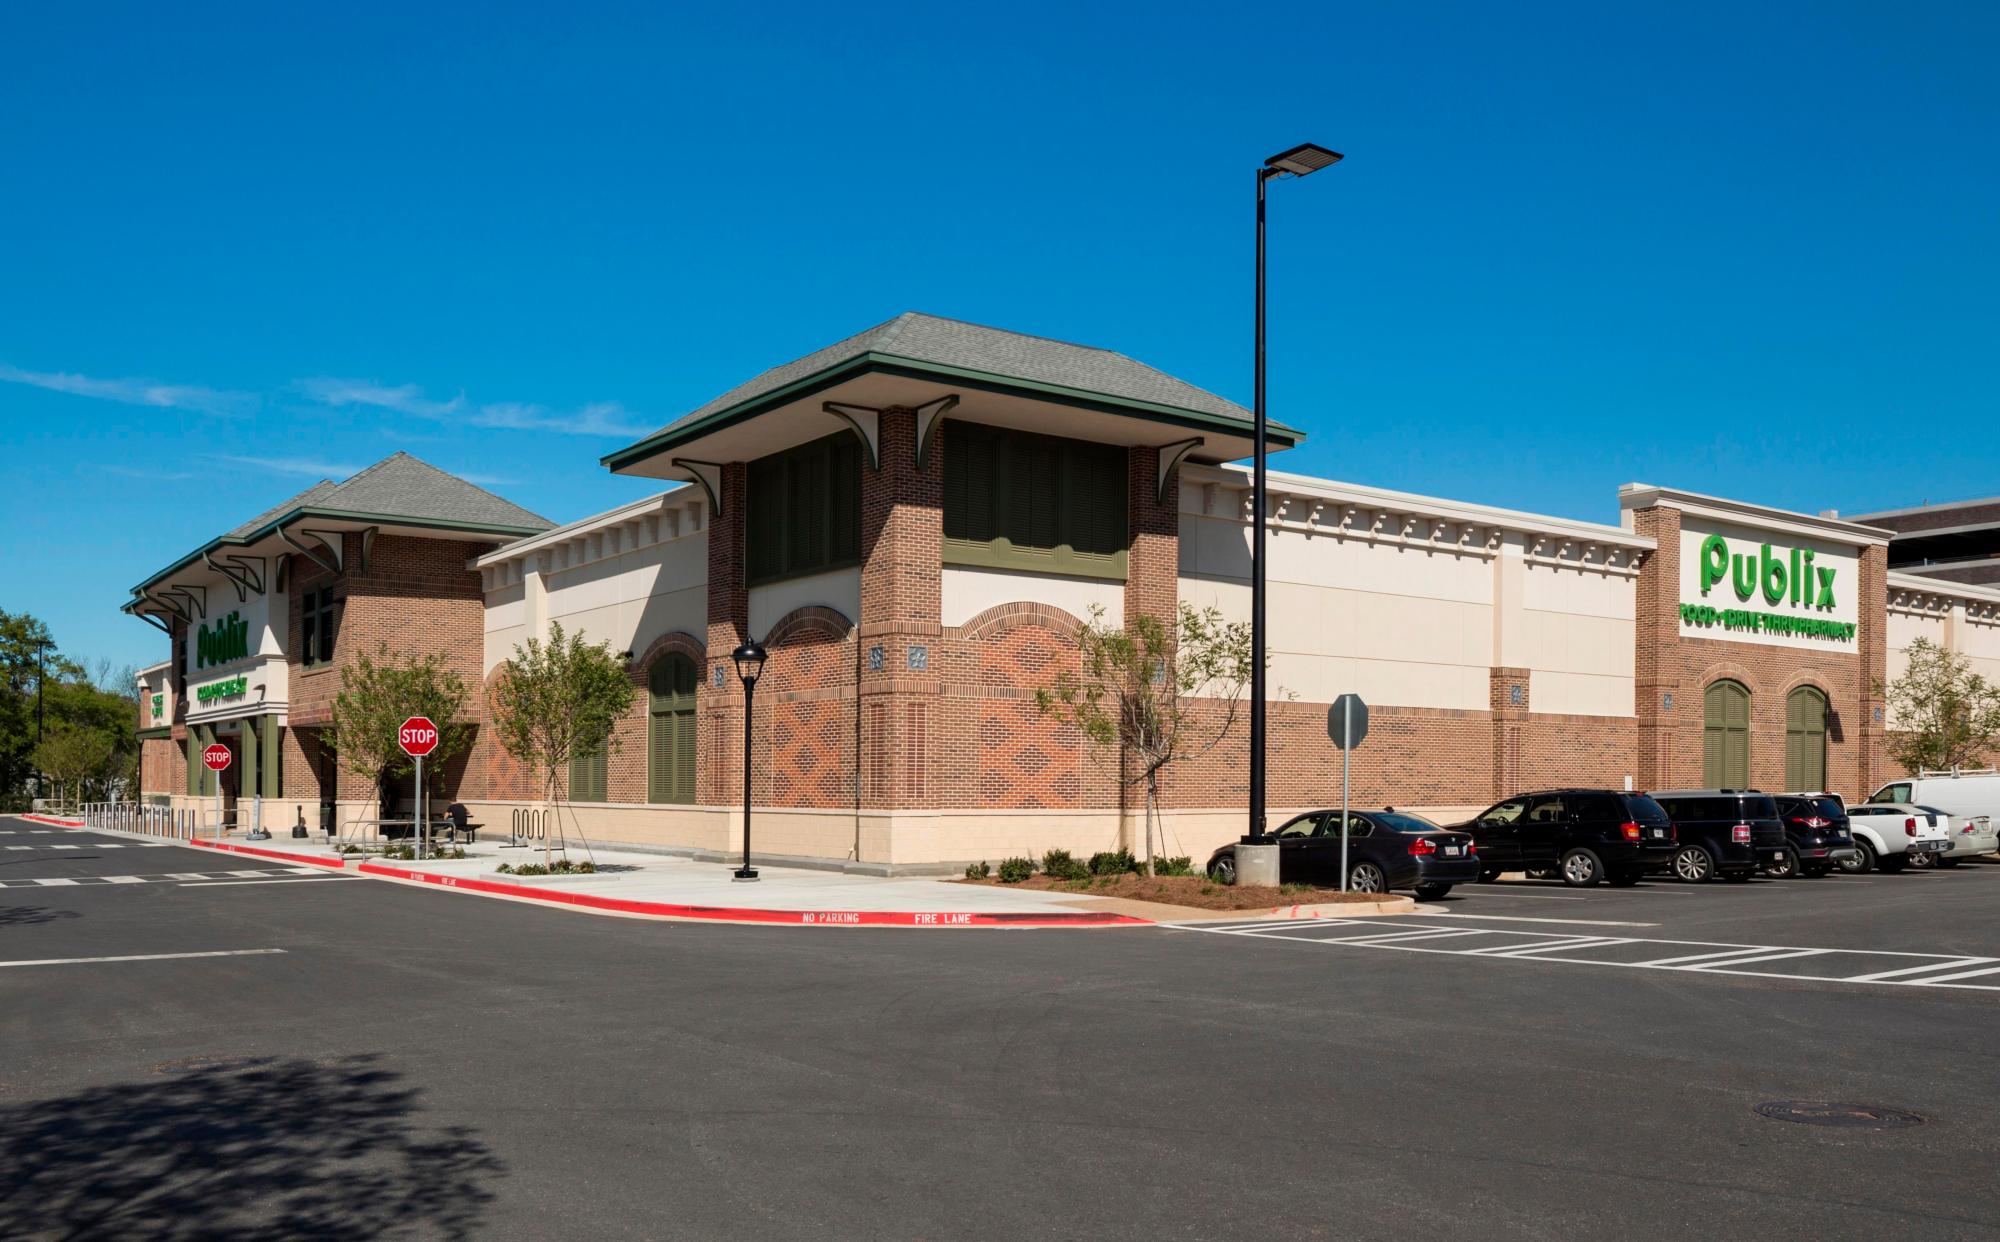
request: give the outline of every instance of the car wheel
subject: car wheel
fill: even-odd
[[[1637,884],[1642,877],[1642,871],[1628,869],[1611,873],[1606,879],[1611,887],[1630,887]]]
[[[1417,884],[1414,891],[1417,898],[1424,900],[1435,900],[1443,897],[1451,891],[1453,885],[1449,883],[1426,882]]]
[[[1493,883],[1497,881],[1502,873],[1501,868],[1485,868],[1480,871],[1478,878],[1478,883]]]
[[[1854,843],[1856,852],[1854,856],[1840,860],[1836,865],[1845,874],[1859,875],[1864,874],[1874,869],[1878,857],[1872,846],[1866,840],[1856,839]]]
[[[1234,885],[1236,881],[1236,873],[1232,856],[1225,856],[1211,862],[1208,873],[1211,879],[1226,885]]]
[[[1577,887],[1594,886],[1603,879],[1604,871],[1603,865],[1595,853],[1579,846],[1568,851],[1562,856],[1559,866],[1561,877],[1567,885]]]
[[[1829,868],[1826,864],[1801,865],[1801,874],[1807,878],[1823,878],[1828,872]]]
[[[1935,855],[1927,854],[1906,855],[1907,865],[1917,869],[1929,869],[1941,861]]]
[[[1712,878],[1715,871],[1713,860],[1704,848],[1691,845],[1682,848],[1673,856],[1672,869],[1677,878],[1687,883],[1702,883]]]
[[[1373,863],[1362,862],[1354,865],[1349,874],[1349,891],[1366,893],[1386,893],[1386,878],[1381,869]]]
[[[1901,873],[1907,866],[1909,862],[1907,855],[1888,855],[1879,857],[1876,861],[1876,866],[1882,873],[1889,874]]]
[[[1801,871],[1800,860],[1795,850],[1787,846],[1782,852],[1781,860],[1764,868],[1764,874],[1776,879],[1784,879],[1797,878]]]

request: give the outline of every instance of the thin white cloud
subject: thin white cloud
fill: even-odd
[[[221,390],[195,385],[178,385],[145,378],[99,378],[75,373],[31,371],[0,362],[0,382],[20,384],[56,392],[147,407],[180,409],[221,416],[240,416],[254,412],[262,402],[256,393]]]
[[[333,407],[362,406],[439,422],[490,429],[543,432],[584,436],[633,438],[647,434],[653,427],[636,419],[618,402],[590,403],[574,409],[560,409],[533,403],[501,402],[472,404],[461,394],[445,402],[428,397],[415,384],[388,385],[368,380],[318,377],[297,381],[293,387],[312,401]]]
[[[234,455],[212,455],[211,460],[252,467],[270,472],[320,478],[343,479],[359,472],[363,467],[350,464],[328,462],[316,459],[292,457],[269,457]]]
[[[443,420],[457,415],[466,405],[462,394],[446,402],[427,399],[414,384],[391,386],[371,381],[322,377],[297,380],[294,386],[308,398],[320,404],[336,407],[355,405],[376,408],[432,420]]]
[[[114,475],[157,482],[180,481],[192,479],[198,477],[194,472],[168,471],[128,467],[119,465],[105,465],[100,468],[106,472]]]

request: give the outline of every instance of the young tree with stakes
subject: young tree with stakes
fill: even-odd
[[[1225,622],[1217,608],[1198,609],[1182,601],[1174,631],[1160,617],[1140,613],[1122,627],[1108,624],[1100,606],[1077,628],[1078,672],[1061,675],[1053,687],[1036,690],[1038,711],[1073,726],[1104,753],[1117,755],[1121,782],[1145,785],[1144,866],[1151,873],[1160,774],[1171,765],[1211,750],[1232,731],[1255,663],[1248,624]]]
[[[438,725],[439,742],[426,760],[426,783],[435,790],[446,764],[471,748],[475,728],[462,720],[468,696],[463,678],[435,653],[398,662],[383,643],[374,658],[362,651],[352,664],[342,669],[341,686],[333,705],[329,743],[340,765],[370,781],[379,793],[383,780],[413,771],[414,761],[402,748],[398,735],[402,723],[411,716],[424,715]]]
[[[605,644],[588,644],[580,634],[565,633],[560,623],[552,624],[546,643],[529,637],[502,666],[491,699],[492,714],[501,746],[536,774],[546,802],[553,803],[574,757],[595,754],[600,748],[619,749],[612,728],[631,708],[635,693],[625,662]],[[552,849],[544,835],[545,864],[553,866]]]
[[[1886,684],[1878,681],[1875,688],[1887,700],[1888,714],[1898,727],[1886,739],[1890,755],[1912,775],[1925,770],[1945,770],[1989,763],[2000,748],[2000,688],[1972,671],[1968,658],[1920,637],[1909,645],[1904,673]]]

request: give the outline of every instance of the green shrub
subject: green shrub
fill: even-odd
[[[1067,850],[1053,849],[1045,852],[1041,861],[1041,870],[1053,879],[1064,880],[1074,880],[1086,878],[1091,874],[1089,868],[1074,858]]]
[[[1116,851],[1099,852],[1093,855],[1089,862],[1089,870],[1093,875],[1112,876],[1140,871],[1139,864],[1129,849],[1121,848]]]
[[[1153,868],[1155,875],[1173,877],[1195,875],[1190,856],[1177,856],[1175,857],[1155,858]]]
[[[495,872],[520,876],[533,876],[557,874],[593,874],[598,870],[593,862],[575,862],[565,859],[558,859],[551,866],[538,863],[515,864],[501,864]]]
[[[964,872],[965,878],[975,880],[988,878],[991,874],[991,867],[986,861],[980,861],[967,865]]]
[[[1018,883],[1031,877],[1037,869],[1034,861],[1028,858],[1014,857],[1003,860],[998,869],[998,878],[1004,883]]]

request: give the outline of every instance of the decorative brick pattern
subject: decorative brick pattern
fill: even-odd
[[[857,752],[864,757],[859,799],[863,807],[909,809],[933,806],[938,786],[932,768],[948,761],[932,743],[941,665],[942,502],[943,462],[950,449],[948,424],[933,431],[923,469],[916,462],[916,415],[911,409],[891,407],[879,414],[880,469],[863,466],[861,604],[857,638],[862,644],[883,646],[886,658],[880,671],[859,664],[856,683],[861,726]],[[922,659],[912,660],[913,649],[922,647]]]

